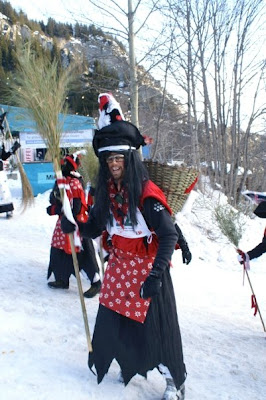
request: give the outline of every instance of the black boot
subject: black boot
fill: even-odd
[[[100,292],[101,286],[101,282],[100,280],[96,282],[91,284],[91,286],[89,290],[83,293],[84,297],[88,298],[92,298],[93,297]]]
[[[48,286],[51,288],[56,289],[68,289],[69,287],[69,283],[67,283],[61,280],[59,280],[52,282],[48,282]]]

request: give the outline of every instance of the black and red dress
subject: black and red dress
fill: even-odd
[[[61,212],[55,210],[61,210],[61,202],[57,200],[50,196],[50,201],[52,205],[48,207],[51,211],[49,213],[50,215],[59,214],[53,234],[51,244],[50,259],[47,276],[48,280],[53,272],[56,281],[62,281],[68,285],[71,274],[75,275],[70,243],[69,236],[62,231],[61,226]],[[72,212],[76,221],[85,223],[88,219],[87,205],[85,197],[85,193],[81,181],[77,178],[73,176],[66,177],[66,182],[69,186],[69,193],[71,193]],[[79,269],[84,271],[87,275],[92,283],[95,273],[99,273],[99,269],[95,254],[94,246],[91,239],[87,239],[81,238],[81,247],[76,247]]]
[[[178,321],[174,291],[170,274],[170,262],[177,240],[177,234],[170,215],[171,211],[161,190],[149,180],[145,185],[137,214],[138,225],[133,228],[127,213],[125,218],[121,218],[127,208],[127,195],[125,187],[118,194],[115,186],[112,182],[109,186],[111,221],[106,227],[111,243],[109,247],[110,256],[101,289],[99,310],[97,315],[92,344],[93,351],[89,357],[89,367],[96,370],[99,384],[108,371],[111,363],[115,358],[119,364],[126,385],[134,375],[139,374],[146,377],[147,372],[162,364],[168,368],[177,388],[185,381],[186,372],[183,356],[181,337]],[[140,294],[140,289],[154,263],[166,266],[162,278],[162,287],[159,295],[150,299],[141,299]],[[97,222],[92,210],[91,218],[82,229],[82,235],[93,235],[98,234],[96,226]]]

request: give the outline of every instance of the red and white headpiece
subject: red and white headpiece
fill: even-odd
[[[102,93],[98,95],[99,109],[99,116],[98,125],[99,129],[101,129],[106,126],[107,126],[116,121],[120,121],[125,119],[123,113],[119,104],[115,99],[111,93]]]

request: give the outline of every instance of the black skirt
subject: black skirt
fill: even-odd
[[[72,254],[67,254],[63,250],[51,247],[50,255],[50,259],[47,276],[47,280],[54,272],[55,279],[63,281],[68,284],[71,274],[75,275]],[[80,271],[81,269],[87,274],[88,278],[92,283],[95,273],[99,273],[99,267],[97,261],[93,244],[92,239],[86,238],[82,238],[82,244],[83,250],[79,253],[77,253],[77,257]]]
[[[144,324],[125,317],[101,305],[99,307],[93,336],[92,345],[93,351],[89,356],[89,368],[91,369],[95,366],[97,373],[98,384],[101,382],[104,376],[108,371],[111,363],[115,358],[120,366],[125,385],[129,382],[134,375],[139,374],[145,377],[147,376],[147,372],[162,364],[168,368],[178,389],[185,380],[186,376],[186,369],[183,360],[183,354],[181,336],[178,322],[174,292],[169,269],[167,269],[164,274],[162,280],[162,286],[160,294],[152,299]]]

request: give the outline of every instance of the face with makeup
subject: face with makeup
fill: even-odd
[[[110,172],[112,176],[117,184],[120,184],[124,175],[124,155],[119,153],[111,152],[106,159],[107,164]]]

